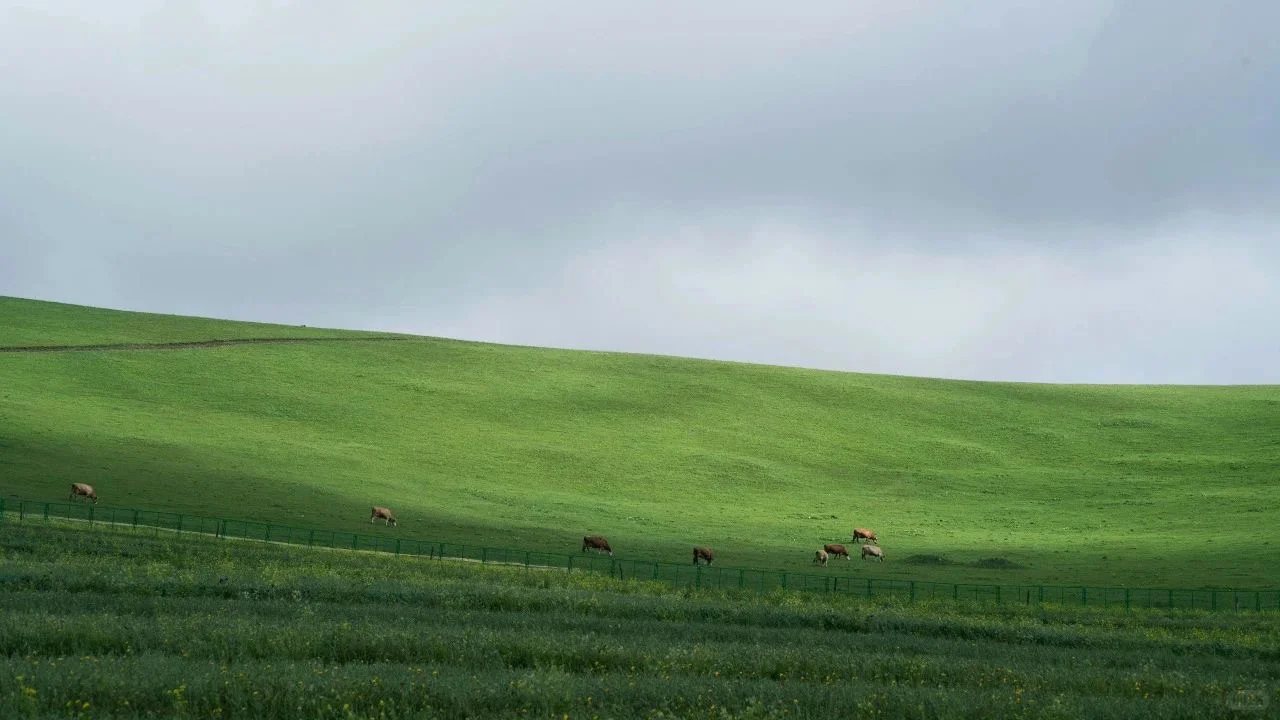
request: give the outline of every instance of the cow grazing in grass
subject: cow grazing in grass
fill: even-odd
[[[825,567],[827,565],[828,557],[828,553],[824,550],[819,550],[815,551],[815,555],[813,561],[814,564],[820,564]]]
[[[372,510],[370,521],[372,523],[377,519],[384,519],[387,525],[398,527],[398,523],[391,510],[385,507],[375,506]]]
[[[99,501],[93,486],[87,484],[78,482],[71,484],[70,500],[74,500],[78,497],[83,497],[95,504]]]
[[[825,552],[832,556],[842,556],[847,560],[851,558],[848,550],[844,544],[827,544],[823,546]]]
[[[855,543],[861,540],[867,541],[878,542],[878,535],[872,530],[864,528],[854,528],[852,538]]]
[[[705,561],[707,565],[711,565],[714,560],[714,554],[711,548],[698,546],[693,547],[693,564],[697,565],[700,560]]]
[[[606,552],[612,557],[613,553],[611,547],[606,538],[602,536],[584,536],[582,547],[583,553],[590,548],[597,551]]]
[[[863,545],[861,549],[861,556],[864,561],[869,556],[877,558],[879,561],[883,562],[884,557],[883,552],[880,547],[872,545]]]

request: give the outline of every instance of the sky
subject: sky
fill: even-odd
[[[1178,0],[1037,4],[1008,0],[735,2],[462,2],[289,0],[0,0],[0,294],[151,312],[423,334],[528,345],[665,354],[838,370],[985,380],[1084,383],[1280,384],[1280,2]]]

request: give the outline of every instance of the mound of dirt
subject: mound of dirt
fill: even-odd
[[[956,563],[938,555],[917,555],[910,556],[901,561],[907,564],[928,565],[952,565]]]
[[[984,558],[971,563],[972,566],[986,569],[1023,569],[1024,567],[1005,558],[998,557],[992,558]]]

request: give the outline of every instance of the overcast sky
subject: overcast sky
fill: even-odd
[[[434,335],[532,345],[634,351],[895,374],[1055,382],[1280,383],[1280,1],[1185,0],[1037,3],[1008,0],[852,2],[537,2],[0,0],[0,294],[128,309]]]

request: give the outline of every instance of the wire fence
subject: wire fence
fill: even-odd
[[[1009,584],[972,584],[862,577],[824,572],[808,573],[621,559],[593,552],[566,554],[307,528],[251,520],[225,519],[150,510],[105,507],[85,502],[50,502],[0,499],[0,526],[8,515],[20,521],[66,519],[153,532],[157,537],[163,531],[175,533],[306,546],[379,552],[436,559],[449,559],[605,574],[623,579],[663,582],[674,586],[745,590],[763,593],[778,590],[834,593],[869,598],[891,597],[909,602],[928,600],[974,601],[998,604],[1051,604],[1099,607],[1196,609],[1216,611],[1280,611],[1280,589],[1189,589]]]

